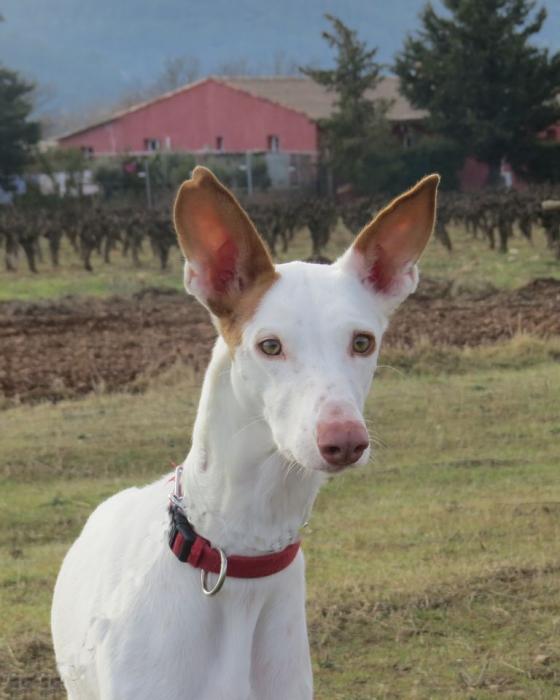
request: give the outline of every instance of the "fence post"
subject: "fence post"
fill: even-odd
[[[145,173],[146,191],[147,205],[148,209],[152,209],[152,195],[150,173],[149,164],[149,160],[147,157],[144,164],[145,166]]]
[[[247,151],[245,155],[246,164],[247,187],[248,195],[251,196],[253,192],[252,169],[252,156],[251,152]]]

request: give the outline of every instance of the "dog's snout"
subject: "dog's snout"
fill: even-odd
[[[357,462],[369,445],[369,438],[364,425],[356,420],[331,420],[318,423],[317,429],[317,446],[322,456],[328,464],[341,468]]]

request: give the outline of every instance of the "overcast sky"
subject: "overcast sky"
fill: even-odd
[[[370,44],[379,47],[379,58],[389,64],[407,33],[418,27],[418,14],[425,0],[100,0],[0,0],[0,11],[6,19],[0,26],[0,63],[23,72],[49,89],[48,109],[60,108],[72,112],[111,104],[126,92],[150,82],[161,70],[166,59],[185,55],[197,58],[203,75],[217,71],[224,63],[244,60],[252,71],[262,74],[271,73],[280,56],[287,63],[328,65],[331,54],[320,34],[326,23],[323,17],[326,11],[337,15]],[[549,17],[539,42],[554,50],[560,49],[560,0],[548,0]]]

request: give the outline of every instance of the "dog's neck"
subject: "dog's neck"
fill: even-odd
[[[185,461],[183,483],[185,512],[196,531],[229,554],[253,555],[282,549],[299,538],[299,530],[307,519],[318,491],[325,478],[321,473],[309,471],[290,463],[277,449],[269,427],[263,418],[236,396],[231,381],[232,360],[226,344],[220,338],[215,346],[210,364],[205,375],[199,407],[193,431],[192,447]]]

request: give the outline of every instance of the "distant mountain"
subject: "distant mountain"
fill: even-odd
[[[217,72],[246,72],[269,74],[302,64],[328,65],[332,57],[320,33],[327,25],[323,16],[327,12],[337,15],[372,45],[379,46],[379,60],[389,63],[402,44],[405,34],[418,26],[417,16],[425,0],[241,0],[100,0],[0,0],[0,10],[6,21],[0,24],[0,62],[21,71],[38,82],[43,88],[40,111],[94,112],[151,83],[161,71],[165,61],[181,56],[189,56],[201,75]],[[548,0],[549,18],[541,37],[542,44],[555,50],[560,49],[560,0]]]

